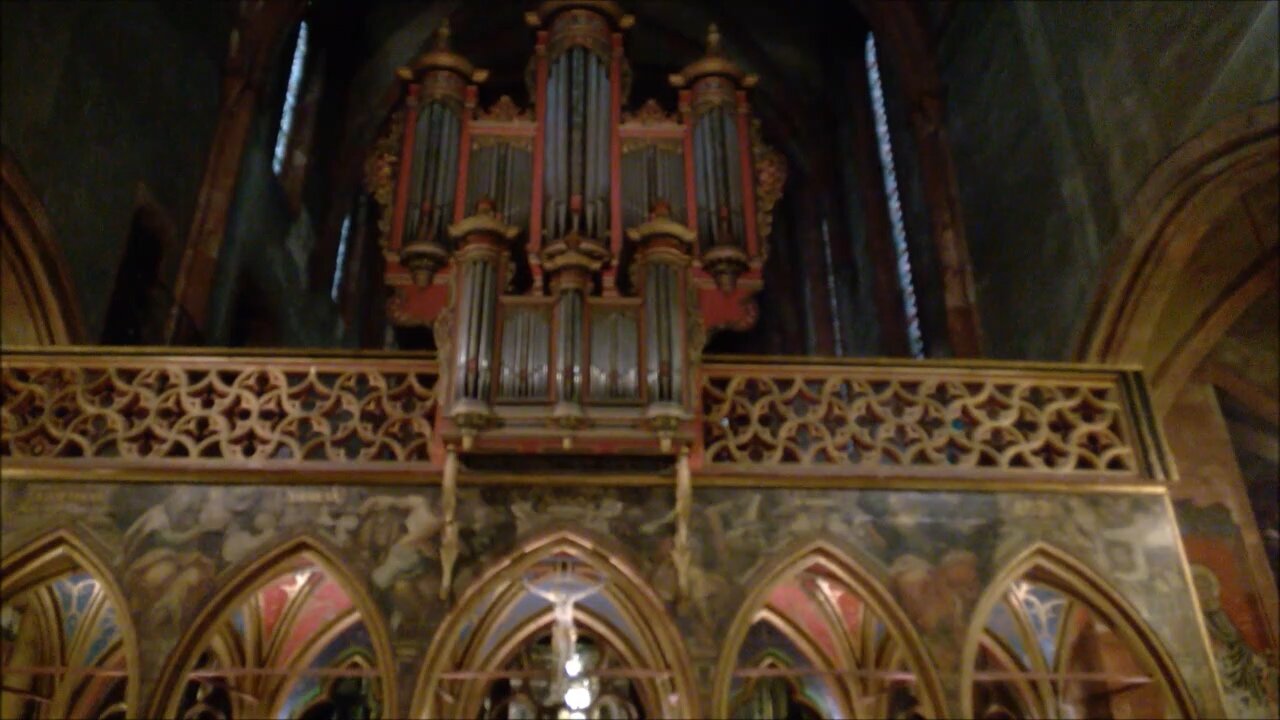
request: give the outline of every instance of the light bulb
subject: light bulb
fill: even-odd
[[[590,705],[592,698],[591,694],[588,688],[582,685],[574,685],[566,690],[563,698],[566,706],[573,710],[583,710]]]
[[[574,654],[565,662],[564,667],[565,673],[570,677],[576,677],[583,671],[583,665],[579,655]]]

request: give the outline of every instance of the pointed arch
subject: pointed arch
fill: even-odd
[[[491,566],[468,586],[434,635],[417,678],[410,714],[413,718],[464,714],[474,716],[488,680],[466,681],[447,709],[441,705],[442,673],[452,671],[477,672],[496,671],[516,649],[551,625],[552,616],[543,599],[531,613],[518,606],[521,600],[529,597],[520,580],[535,567],[567,556],[603,579],[597,604],[582,600],[574,609],[575,622],[617,648],[624,661],[668,674],[667,694],[647,689],[662,710],[680,717],[699,717],[698,698],[691,662],[681,634],[660,598],[622,551],[604,539],[579,530],[560,529],[531,537]]]
[[[26,179],[8,147],[0,147],[0,255],[0,295],[4,296],[1,342],[13,345],[62,345],[84,341],[84,328],[80,309],[65,257],[58,243],[43,204]]]
[[[1154,682],[1160,684],[1167,715],[1178,717],[1196,717],[1195,707],[1175,663],[1135,608],[1081,561],[1047,542],[1037,542],[1015,557],[990,582],[975,606],[962,654],[960,710],[963,717],[977,717],[974,702],[975,673],[980,647],[988,633],[988,624],[994,612],[1016,582],[1031,581],[1059,593],[1069,602],[1080,603],[1096,617],[1100,617],[1122,641]],[[1066,646],[1071,630],[1064,621],[1056,634],[1058,644]],[[1026,692],[1038,692],[1031,683],[1025,688]],[[1002,643],[1001,650],[1012,655],[1011,649]],[[1060,672],[1062,668],[1049,668]]]
[[[139,657],[138,638],[122,588],[110,568],[83,538],[68,528],[59,528],[34,539],[4,557],[0,564],[0,604],[6,605],[16,597],[78,570],[85,572],[98,584],[104,594],[107,605],[115,610],[113,621],[118,631],[126,678],[123,696],[125,717],[138,715],[140,708],[140,684],[136,680]],[[116,643],[109,643],[101,655],[105,659],[114,654],[112,648]],[[99,618],[107,608],[98,612]]]
[[[219,641],[218,634],[242,605],[255,600],[255,595],[276,577],[301,565],[317,566],[344,591],[368,635],[381,689],[381,704],[387,711],[383,715],[394,715],[398,708],[394,676],[396,665],[389,634],[383,615],[363,580],[353,574],[327,542],[309,535],[302,535],[282,543],[236,571],[205,604],[166,661],[150,705],[150,717],[176,717],[189,674],[206,648]],[[339,635],[339,630],[331,623],[318,633],[331,638]],[[313,646],[307,645],[298,651],[305,657],[314,657]],[[342,623],[344,616],[333,622]],[[221,645],[230,645],[224,638]]]
[[[738,611],[725,634],[712,688],[712,715],[719,717],[730,717],[733,678],[740,650],[751,628],[766,609],[769,597],[776,588],[816,568],[836,579],[883,622],[887,634],[897,642],[898,648],[893,658],[896,663],[905,664],[915,676],[919,700],[932,716],[942,716],[947,710],[940,681],[933,669],[933,664],[919,635],[884,583],[870,571],[873,561],[860,557],[856,551],[831,538],[819,537],[795,542],[783,550],[768,564],[756,571],[748,584],[748,590]],[[841,658],[849,656],[845,650],[839,650]]]
[[[1215,343],[1251,303],[1276,285],[1277,249],[1274,210],[1260,200],[1250,202],[1250,196],[1276,183],[1280,149],[1280,103],[1272,100],[1225,118],[1177,148],[1152,171],[1125,211],[1110,259],[1076,339],[1075,357],[1086,362],[1142,363],[1151,377],[1153,403],[1159,415],[1165,414],[1192,373]],[[1206,258],[1229,258],[1220,265],[1203,265]]]

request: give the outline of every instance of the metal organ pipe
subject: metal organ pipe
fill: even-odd
[[[430,115],[435,110],[435,103],[430,103],[418,115],[411,166],[409,189],[404,233],[410,243],[415,236],[419,221],[421,197],[426,170],[426,156],[429,146]]]
[[[575,46],[569,52],[572,64],[572,83],[570,93],[571,102],[570,163],[570,180],[569,197],[581,199],[582,193],[582,168],[585,110],[584,106],[583,59],[584,49]],[[579,227],[581,207],[571,208],[574,230]]]
[[[585,153],[583,159],[585,179],[584,183],[583,212],[584,216],[583,233],[591,237],[595,237],[595,215],[596,165],[595,161],[597,153],[596,140],[595,106],[599,90],[598,85],[598,78],[595,72],[595,57],[583,50],[584,55],[586,91],[584,101],[585,114],[583,133],[585,137]]]
[[[597,239],[604,237],[610,222],[610,171],[611,103],[612,93],[606,65],[600,58],[596,57],[595,62],[596,71],[599,77],[598,86],[599,93],[596,106],[595,127],[597,152],[595,162],[597,168],[594,192],[598,209],[596,213],[598,227],[594,235]]]
[[[725,174],[728,181],[730,216],[735,239],[741,245],[745,240],[743,229],[743,199],[742,176],[740,162],[734,162],[738,157],[739,144],[735,108],[733,112],[726,111],[721,114],[725,144],[725,153],[726,157]]]

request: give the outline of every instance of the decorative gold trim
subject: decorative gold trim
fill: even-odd
[[[680,72],[669,75],[669,83],[676,88],[682,88],[693,84],[703,77],[714,75],[729,78],[737,87],[750,88],[756,84],[758,79],[756,75],[746,73],[724,55],[721,43],[721,37],[716,23],[708,25],[706,40],[706,49],[703,57],[684,67]]]
[[[1038,541],[1007,562],[1001,572],[995,573],[972,610],[970,623],[961,657],[960,713],[965,716],[973,716],[973,675],[979,642],[984,634],[987,621],[996,603],[1000,602],[1011,583],[1029,575],[1069,597],[1081,602],[1110,623],[1114,632],[1124,639],[1139,661],[1145,664],[1152,677],[1163,685],[1167,712],[1183,718],[1197,717],[1195,704],[1175,663],[1160,641],[1143,620],[1141,614],[1120,594],[1114,591],[1107,582],[1079,560],[1044,541]],[[1188,585],[1188,591],[1193,592],[1194,585]],[[1175,526],[1169,526],[1170,530],[1176,533]]]
[[[376,603],[361,579],[351,572],[325,541],[307,535],[289,540],[262,554],[219,584],[219,590],[207,600],[182,637],[170,653],[154,687],[148,717],[175,717],[187,677],[201,650],[208,643],[208,634],[225,621],[238,605],[255,592],[281,568],[304,559],[319,565],[347,592],[367,629],[381,676],[383,704],[393,712],[398,708],[395,677],[397,667],[384,618]]]
[[[432,36],[432,46],[429,51],[420,55],[409,64],[396,70],[397,77],[407,82],[433,71],[446,71],[454,73],[467,82],[482,83],[489,77],[489,70],[475,68],[466,58],[450,50],[450,40],[451,32],[448,19],[444,18]]]
[[[191,468],[157,467],[87,467],[65,463],[60,466],[32,467],[6,459],[0,467],[0,482],[170,484],[180,477],[183,483],[295,486],[304,485],[412,486],[434,482],[440,467],[407,465],[370,470],[345,465],[340,467],[254,470],[217,463],[217,467]],[[1092,479],[1016,478],[991,478],[976,474],[972,476],[925,477],[894,474],[874,475],[846,471],[824,475],[780,474],[776,470],[755,475],[738,472],[713,473],[693,472],[697,487],[809,490],[880,490],[939,492],[992,492],[1082,495],[1167,495],[1166,485]],[[616,473],[583,478],[577,473],[531,473],[511,472],[462,472],[459,476],[459,487],[509,486],[526,487],[671,487],[673,476],[668,473]]]
[[[126,669],[129,673],[125,691],[126,716],[137,716],[141,709],[140,651],[138,637],[131,612],[121,585],[107,563],[72,529],[61,527],[38,536],[6,555],[0,562],[0,601],[5,601],[70,569],[77,568],[89,573],[102,587],[116,612],[116,622],[120,630]]]

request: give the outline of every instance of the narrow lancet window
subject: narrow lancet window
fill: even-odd
[[[871,95],[873,113],[894,245],[897,257],[897,269],[907,323],[908,338],[911,354],[918,358],[924,357],[924,346],[909,254],[894,162],[875,41],[872,33],[867,34],[865,49],[865,59]]]
[[[334,303],[338,302],[348,248],[351,224],[351,212],[345,216],[341,228],[331,287],[331,299]]]
[[[308,36],[308,26],[304,20],[300,25],[293,55],[273,156],[273,170],[278,177],[282,173],[291,137],[295,112],[301,87],[307,52]]]

